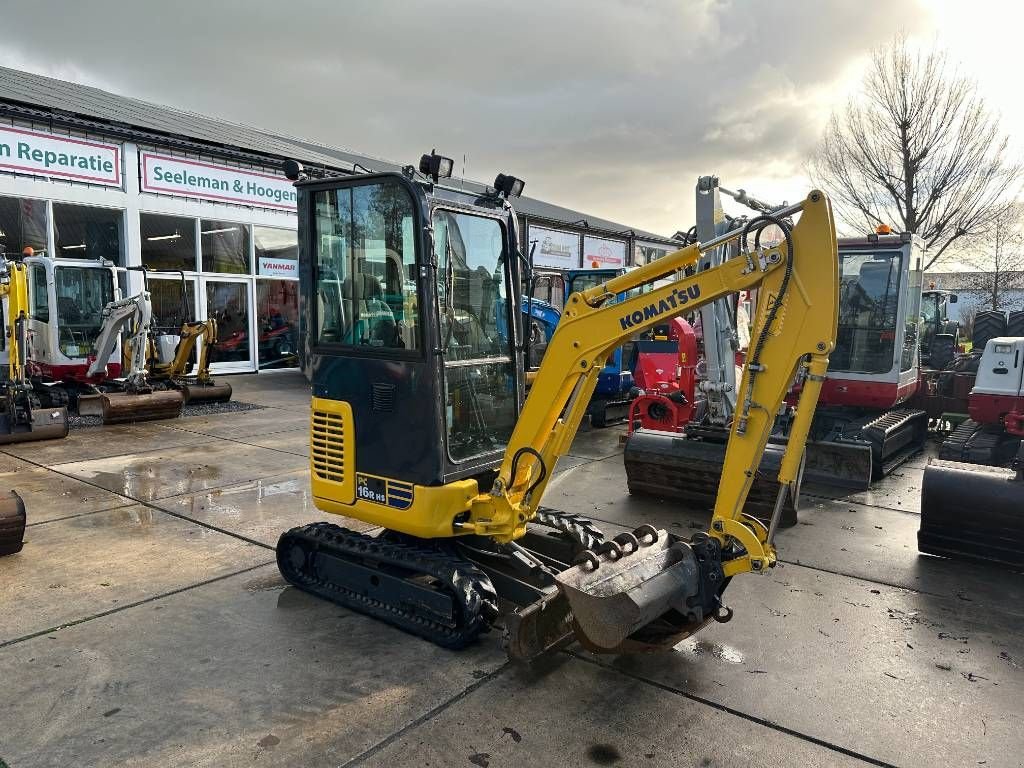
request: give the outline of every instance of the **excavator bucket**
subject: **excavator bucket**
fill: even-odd
[[[711,510],[714,506],[726,452],[725,444],[704,440],[697,440],[666,432],[637,429],[628,438],[623,452],[629,493],[681,500],[691,507]],[[765,521],[770,520],[779,490],[777,477],[785,445],[768,444],[743,511]],[[799,476],[792,493],[788,495],[780,523],[783,527],[796,525],[800,482]]]
[[[181,390],[185,403],[217,403],[230,401],[232,396],[232,388],[230,384],[221,384],[214,382],[204,383],[192,382],[181,385]]]
[[[941,460],[934,460],[926,467],[922,483],[920,528],[918,534],[918,550],[923,553],[1000,564],[1024,569],[1024,447],[1018,454],[1018,470]]]
[[[584,552],[577,565],[555,576],[558,589],[568,602],[575,637],[586,649],[600,653],[626,653],[659,650],[673,646],[701,628],[711,619],[728,620],[717,611],[721,607],[717,595],[711,597],[712,609],[708,614],[699,607],[708,605],[702,584],[709,581],[725,586],[725,580],[719,567],[710,575],[702,572],[702,562],[712,562],[701,549],[718,545],[709,538],[688,542],[645,525],[632,534],[624,534],[592,551]]]
[[[176,418],[180,416],[184,401],[181,392],[169,390],[143,394],[123,392],[102,393],[93,395],[83,395],[78,398],[78,411],[81,416],[100,416],[104,424],[114,424],[130,422]]]
[[[10,555],[21,551],[26,527],[26,513],[23,501],[14,490],[4,493],[0,493],[0,556]]]
[[[855,490],[867,490],[870,486],[873,476],[873,454],[871,445],[861,442],[815,441],[807,443],[805,451],[805,463],[803,479],[808,482],[840,487]]]
[[[31,409],[31,420],[27,423],[15,422],[8,413],[0,413],[0,445],[40,440],[65,438],[68,434],[69,424],[66,407],[50,408]]]

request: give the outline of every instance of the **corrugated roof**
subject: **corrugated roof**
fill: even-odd
[[[347,170],[356,164],[375,171],[397,171],[402,164],[303,139],[275,134],[252,127],[111,93],[97,88],[0,67],[0,100],[48,110],[58,117],[63,115],[134,128],[169,137],[183,137],[215,147],[233,148],[281,159],[289,158],[312,164]],[[633,233],[640,238],[666,241],[665,237],[533,198],[523,197],[515,201],[515,208],[525,215],[567,224],[585,221],[590,228],[610,232]],[[484,184],[467,180],[465,186],[483,192]]]

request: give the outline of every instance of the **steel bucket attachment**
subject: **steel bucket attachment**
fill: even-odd
[[[0,414],[0,445],[50,439],[61,439],[68,435],[69,425],[66,407],[49,408],[31,409],[31,423],[12,423],[9,414],[5,413]]]
[[[805,453],[804,480],[808,482],[857,490],[867,490],[872,482],[873,472],[873,454],[871,445],[867,443],[824,441],[807,442]]]
[[[577,565],[555,576],[558,588],[568,601],[576,638],[589,650],[600,653],[618,653],[659,650],[673,646],[701,628],[713,617],[726,622],[732,613],[720,605],[719,596],[726,583],[722,570],[718,541],[702,534],[687,542],[649,526],[643,526],[632,533],[623,534],[579,556]]]
[[[1024,473],[1008,469],[934,459],[925,469],[922,486],[920,527],[918,534],[918,550],[923,553],[1006,565],[1024,569]]]
[[[140,421],[176,418],[180,416],[184,400],[181,393],[174,390],[168,391],[156,391],[149,394],[140,394],[124,392],[106,393],[79,397],[79,415],[101,415],[104,424],[113,424]]]
[[[633,432],[625,442],[624,461],[629,491],[634,494],[647,494],[661,498],[679,499],[689,508],[713,510],[726,454],[726,444],[708,440],[697,440],[674,434],[642,429]],[[767,523],[771,518],[779,489],[777,477],[785,446],[769,442],[762,458],[758,472],[744,506],[744,511]],[[788,494],[780,524],[784,527],[796,525],[801,481],[798,476],[794,491]]]
[[[231,400],[232,394],[231,384],[220,384],[211,382],[206,384],[198,383],[189,383],[181,385],[181,390],[185,403],[216,402],[227,402]]]
[[[9,491],[5,494],[0,493],[0,556],[14,554],[22,550],[26,521],[26,514],[24,504],[19,495],[13,491]]]

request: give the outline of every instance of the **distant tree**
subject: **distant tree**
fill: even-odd
[[[978,271],[965,274],[962,283],[965,289],[977,291],[986,295],[986,308],[994,310],[1018,309],[1008,292],[1010,288],[1021,287],[1021,273],[1024,268],[1024,211],[1019,203],[1004,208],[994,220],[986,237],[971,250],[971,255],[964,255],[963,261]]]
[[[852,100],[841,114],[834,114],[810,165],[810,172],[833,198],[842,219],[858,228],[886,223],[902,231],[920,234],[930,249],[927,270],[954,242],[976,238],[987,232],[1018,191],[1021,162],[1012,157],[998,117],[988,109],[974,81],[956,72],[944,51],[913,52],[904,36],[898,36],[891,44],[874,52],[860,95]]]

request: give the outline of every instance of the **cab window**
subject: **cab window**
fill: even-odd
[[[315,192],[313,249],[316,254],[316,310],[318,343],[384,350],[416,350],[420,349],[419,316],[416,275],[414,209],[409,192],[396,181]]]
[[[39,265],[33,265],[30,295],[31,317],[42,322],[49,322],[49,309],[47,291],[47,284],[45,268]]]

